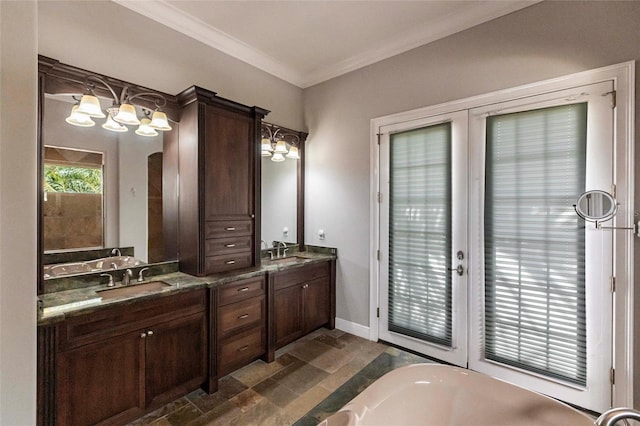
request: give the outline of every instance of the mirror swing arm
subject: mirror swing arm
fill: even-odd
[[[583,193],[579,196],[576,202],[573,206],[577,215],[584,220],[595,224],[595,229],[602,230],[628,230],[632,231],[634,235],[640,237],[640,222],[636,222],[630,227],[608,226],[603,226],[602,223],[612,219],[617,213],[619,204],[611,194],[605,191],[597,190],[591,190]]]

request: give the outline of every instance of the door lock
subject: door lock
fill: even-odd
[[[462,265],[460,264],[455,268],[447,268],[449,272],[450,271],[456,271],[456,273],[460,276],[462,276],[464,273],[464,269]]]

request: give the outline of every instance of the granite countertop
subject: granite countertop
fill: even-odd
[[[85,314],[111,306],[135,303],[141,300],[163,297],[184,291],[221,286],[236,281],[279,271],[301,267],[307,264],[335,259],[337,255],[315,252],[297,252],[284,258],[269,260],[264,258],[260,267],[251,268],[202,277],[197,277],[178,272],[148,277],[144,283],[138,283],[134,281],[128,287],[156,281],[163,281],[170,285],[162,288],[130,295],[124,295],[107,299],[100,296],[99,291],[122,287],[124,286],[108,287],[104,284],[94,286],[40,295],[37,300],[41,307],[38,311],[37,321],[39,326],[48,325],[63,321],[67,318]]]

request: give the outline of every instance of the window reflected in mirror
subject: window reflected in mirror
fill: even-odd
[[[51,251],[94,248],[104,247],[103,171],[104,159],[103,153],[49,146],[44,147],[44,203],[43,207],[44,225],[44,251]]]

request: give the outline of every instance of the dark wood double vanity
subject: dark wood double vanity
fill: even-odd
[[[164,253],[175,253],[175,262],[166,262],[161,270],[145,264],[132,271],[135,277],[144,266],[150,269],[143,279],[166,283],[147,291],[133,291],[109,298],[98,296],[107,286],[98,273],[86,273],[71,282],[71,288],[49,292],[44,277],[39,284],[40,301],[44,304],[38,319],[38,424],[70,425],[124,424],[200,387],[211,393],[216,392],[219,378],[260,358],[267,363],[275,360],[275,351],[319,327],[335,327],[335,249],[303,247],[303,211],[298,201],[298,243],[287,256],[271,260],[262,258],[260,230],[261,172],[260,141],[262,120],[268,111],[227,100],[206,89],[192,87],[176,96],[161,94],[166,100],[164,111],[180,128],[164,135],[163,192],[170,195],[163,199]],[[82,93],[82,83],[90,73],[40,56],[41,120],[45,94]],[[98,76],[117,89],[132,87],[140,92],[153,91],[104,76]],[[298,177],[298,198],[303,200],[303,176]],[[97,95],[109,96],[106,91],[96,87]],[[68,308],[55,309],[62,299]],[[44,253],[40,223],[40,253]],[[43,129],[39,133],[41,149]],[[115,267],[113,274],[123,274]]]

